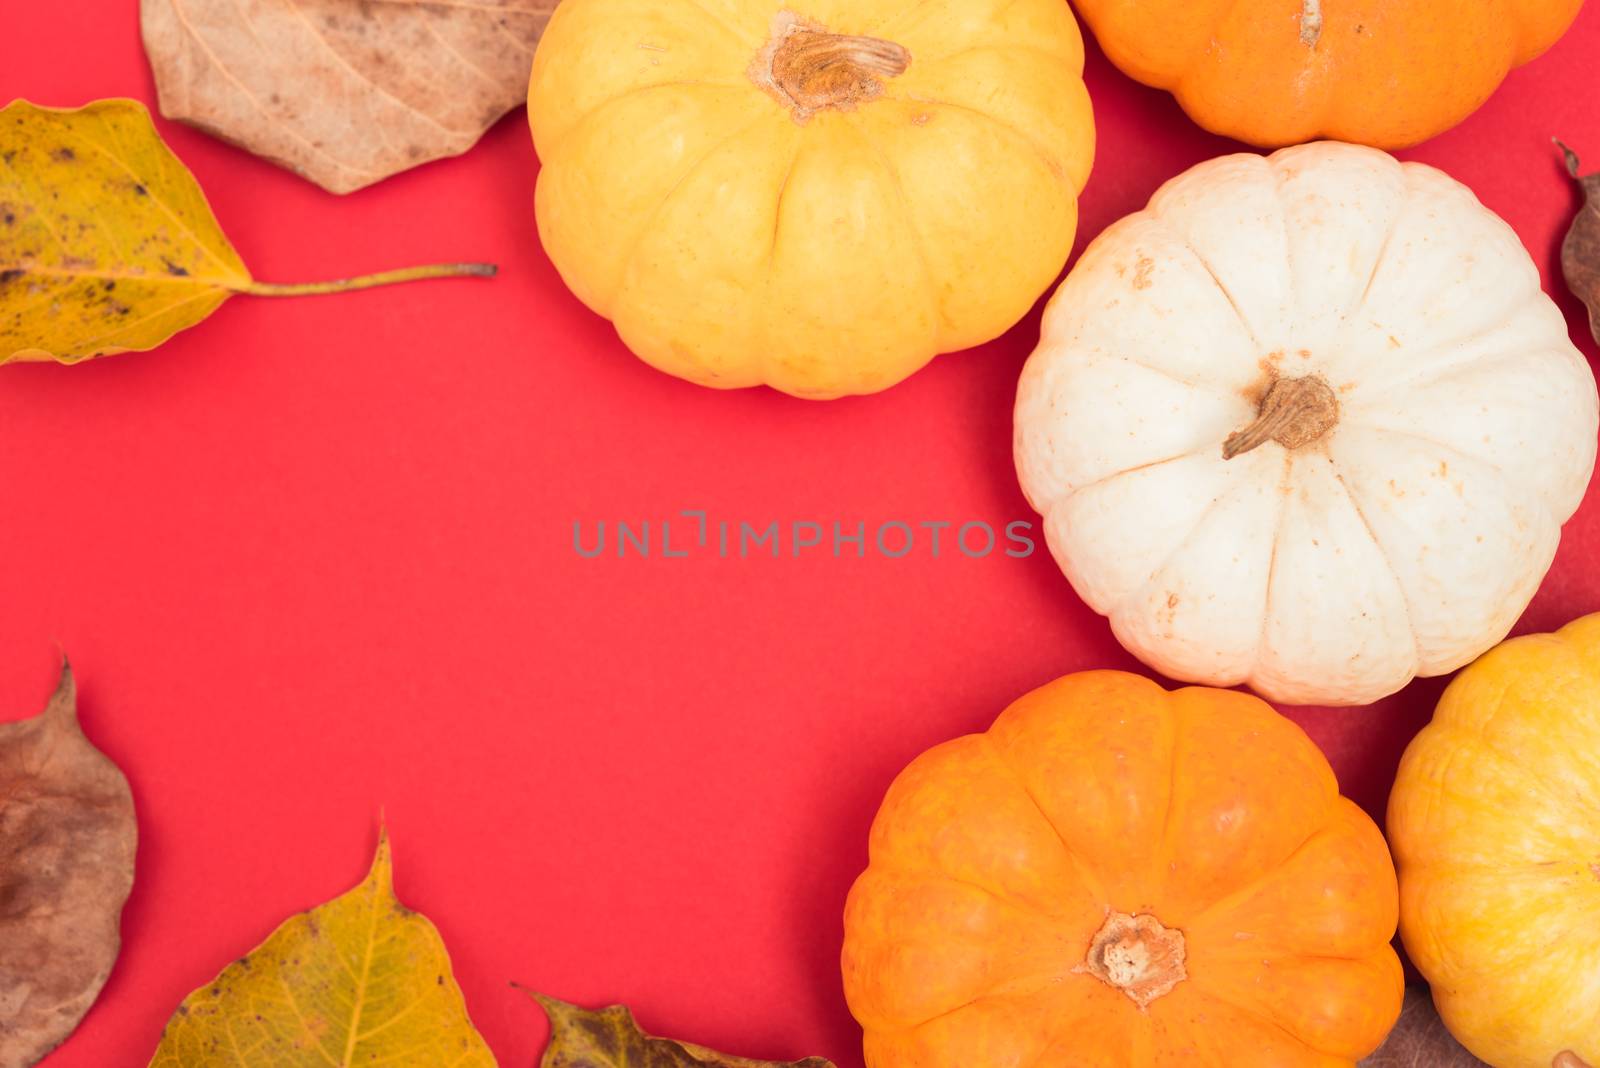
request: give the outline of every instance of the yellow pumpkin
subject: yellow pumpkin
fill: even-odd
[[[1590,615],[1552,634],[1531,635],[1505,642],[1462,671],[1446,691],[1429,726],[1416,737],[1402,759],[1388,811],[1389,838],[1400,872],[1402,936],[1409,955],[1430,983],[1442,1019],[1459,1042],[1495,1068],[1583,1068],[1600,1064],[1600,615]]]
[[[564,0],[538,47],[530,86],[529,117],[542,168],[535,195],[539,230],[549,256],[577,297],[614,324],[630,349],[661,371],[725,389],[763,384],[814,399],[875,392],[903,380],[938,354],[990,341],[1018,321],[1060,272],[1072,247],[1079,194],[1092,164],[1093,132],[1080,33],[1064,0],[798,0],[792,8],[771,0]]]

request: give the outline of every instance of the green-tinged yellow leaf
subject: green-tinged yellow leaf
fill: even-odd
[[[793,1062],[762,1061],[722,1054],[700,1046],[648,1035],[641,1031],[627,1008],[618,1004],[598,1011],[589,1011],[541,994],[528,992],[544,1009],[551,1023],[551,1036],[540,1068],[834,1068],[831,1062],[816,1056]]]
[[[153,348],[179,331],[202,321],[233,293],[278,296],[345,291],[422,278],[464,274],[493,275],[494,267],[480,264],[435,265],[324,283],[281,285],[255,282],[220,228],[195,178],[159,138],[145,106],[131,99],[97,101],[76,110],[45,108],[18,99],[0,110],[0,362],[52,359],[71,364],[98,355]]]
[[[228,966],[216,979],[187,998],[168,1023],[150,1068],[352,1068],[376,1064],[392,1068],[494,1068],[495,1060],[470,1021],[441,938],[430,921],[400,904],[393,891],[390,849],[384,837],[366,881],[337,899],[289,919],[252,953]]]

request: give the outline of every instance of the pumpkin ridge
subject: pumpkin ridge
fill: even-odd
[[[1502,775],[1519,783],[1530,783],[1534,788],[1528,792],[1539,794],[1552,803],[1557,813],[1578,810],[1595,810],[1600,798],[1572,798],[1558,792],[1526,766],[1513,760],[1501,750],[1486,734],[1487,720],[1484,725],[1474,728],[1461,723],[1440,724],[1440,737],[1448,737],[1453,734],[1475,744],[1471,750],[1473,759],[1495,763],[1504,770]]]
[[[1191,380],[1162,369],[1154,365],[1140,361],[1119,352],[1100,352],[1093,358],[1114,360],[1152,373],[1191,389],[1231,397],[1235,396],[1237,391],[1224,385],[1202,381]],[[1202,446],[1191,451],[1198,452],[1206,447]]]
[[[626,250],[618,260],[619,270],[605,302],[606,310],[601,313],[608,319],[614,319],[613,315],[615,302],[624,289],[634,261],[658,222],[691,179],[720,152],[771,119],[765,115],[760,115],[709,146],[683,173],[646,217],[637,234],[628,242]]]
[[[881,99],[924,107],[936,107],[952,109],[973,115],[1009,133],[1025,146],[1043,162],[1052,175],[1063,181],[1067,180],[1066,167],[1051,154],[1037,139],[1008,120],[971,106],[933,98],[925,98],[910,94],[901,96],[886,93]],[[1075,192],[1083,192],[1081,184]]]
[[[1430,388],[1463,374],[1503,364],[1513,364],[1525,360],[1530,350],[1527,344],[1506,351],[1472,360],[1464,360],[1448,364],[1442,368],[1418,367],[1408,376],[1365,384],[1363,388],[1376,391],[1392,392],[1401,390]],[[1451,347],[1463,347],[1483,341],[1502,331],[1510,331],[1517,324],[1514,317],[1545,295],[1541,292],[1530,294],[1525,303],[1519,306],[1512,319],[1492,325],[1465,337],[1458,343],[1451,343]],[[1423,360],[1447,346],[1441,344],[1428,348],[1416,356]],[[1538,351],[1562,352],[1558,347],[1542,345]]]
[[[1403,193],[1396,205],[1374,259],[1371,271],[1359,297],[1354,306],[1345,314],[1343,326],[1335,342],[1335,349],[1342,349],[1348,345],[1350,338],[1367,307],[1395,236],[1398,232],[1411,198],[1411,186],[1403,165],[1395,161],[1401,172]]]
[[[1019,986],[1036,982],[1043,984],[1037,989],[1025,989],[1001,991],[997,989],[979,994],[958,1005],[915,1023],[901,1026],[877,1027],[872,1030],[894,1033],[907,1033],[919,1030],[931,1024],[964,1011],[986,1001],[1034,998],[1080,977],[1070,972],[1060,974],[1034,977],[1022,980],[1014,980]]]
[[[874,36],[886,37],[899,32],[905,24],[933,4],[934,0],[918,0],[907,7],[884,16],[883,20],[864,29],[864,33]]]
[[[1254,325],[1246,315],[1243,308],[1212,265],[1199,251],[1188,233],[1166,218],[1159,207],[1153,207],[1145,209],[1177,239],[1177,243],[1184,247],[1206,273],[1234,311],[1243,330],[1258,353],[1267,351]]]
[[[856,133],[857,137],[870,148],[877,157],[898,195],[896,199],[903,223],[913,239],[912,243],[922,270],[926,289],[933,305],[934,317],[940,325],[935,340],[935,347],[943,348],[946,328],[952,325],[943,301],[939,296],[931,260],[928,255],[926,238],[905,194],[905,186],[900,168],[885,149],[860,126],[856,115],[844,114],[845,125]]]
[[[1447,442],[1439,440],[1419,431],[1384,425],[1377,420],[1356,418],[1351,421],[1353,426],[1367,432],[1409,439],[1425,445],[1430,449],[1449,454],[1452,458],[1493,471],[1514,489],[1520,488],[1503,466],[1486,457],[1475,455]],[[1547,503],[1545,509],[1553,514]]]
[[[571,119],[554,136],[548,135],[544,138],[545,144],[539,154],[542,162],[551,162],[561,146],[571,134],[597,117],[606,109],[623,101],[658,90],[676,88],[745,90],[746,86],[735,82],[680,79],[633,86],[594,104],[581,115]]]
[[[725,18],[709,9],[699,0],[682,0],[687,6],[701,14],[707,22],[727,33],[730,37],[741,45],[746,44],[746,39],[734,25]]]
[[[1395,569],[1390,552],[1381,540],[1361,504],[1355,490],[1345,478],[1336,461],[1333,472],[1335,479],[1344,490],[1357,516],[1366,530],[1374,546],[1395,584],[1406,612],[1406,631],[1412,635],[1413,653],[1413,672],[1421,667],[1423,662],[1421,643],[1415,624],[1416,615],[1411,594]]]
[[[1113,618],[1130,605],[1136,605],[1149,587],[1184,549],[1207,521],[1226,503],[1233,500],[1249,484],[1241,480],[1235,486],[1216,497],[1200,514],[1190,528],[1146,578],[1106,614]]]
[[[771,338],[773,332],[771,292],[777,269],[776,257],[783,220],[783,206],[793,178],[809,142],[803,135],[796,142],[794,152],[774,200],[773,229],[767,257],[763,296],[760,306],[760,321],[756,333],[760,340],[755,357],[762,381],[773,382],[770,364]]]
[[[1218,959],[1233,961],[1241,954],[1245,961],[1258,960],[1264,957],[1270,960],[1283,959],[1345,963],[1369,963],[1385,959],[1392,950],[1392,945],[1386,942],[1360,955],[1345,955],[1329,953],[1303,952],[1267,938],[1253,937],[1247,944],[1236,947],[1216,947],[1205,955],[1205,960]],[[1224,996],[1218,993],[1219,999],[1226,1000]]]
[[[1295,1044],[1325,1056],[1348,1062],[1349,1058],[1341,1051],[1331,1051],[1316,1045],[1299,1035],[1270,1014],[1237,1002],[1218,991],[1207,987],[1202,983],[1197,983],[1192,995],[1221,1005],[1259,1024],[1276,1030]]]
[[[1203,446],[1177,455],[1148,462],[1114,472],[1078,486],[1073,486],[1063,495],[1048,505],[1048,510],[1052,510],[1056,507],[1065,503],[1073,496],[1116,480],[1122,477],[1194,457],[1209,450]],[[1039,510],[1042,514],[1047,510]]]
[[[1303,852],[1320,836],[1339,832],[1332,819],[1332,810],[1337,804],[1337,794],[1327,818],[1278,861],[1264,869],[1249,881],[1205,906],[1186,918],[1182,926],[1186,931],[1198,928],[1215,913],[1243,901],[1264,887],[1287,865]],[[1292,954],[1299,957],[1306,954]]]
[[[1156,83],[1153,87],[1176,94],[1208,57],[1204,51],[1193,53],[1188,64],[1169,74],[1164,83]],[[1205,35],[1206,39],[1215,41],[1222,26],[1232,17],[1243,0],[1230,0],[1217,9],[1215,16]]]
[[[1169,758],[1166,780],[1167,792],[1156,854],[1152,859],[1155,863],[1154,876],[1150,882],[1152,900],[1156,897],[1154,890],[1164,883],[1163,873],[1169,871],[1176,852],[1172,835],[1174,809],[1177,803],[1177,787],[1180,780],[1181,766],[1180,752],[1186,741],[1186,732],[1180,719],[1184,709],[1183,704],[1171,698],[1171,692],[1163,689],[1161,704],[1166,714],[1161,719]],[[1162,917],[1152,915],[1158,924],[1164,924]],[[1183,933],[1179,930],[1180,947]]]
[[[1277,1020],[1252,1008],[1241,1005],[1215,991],[1208,989],[1202,984],[1196,984],[1191,996],[1223,1006],[1239,1015],[1278,1032],[1294,1043],[1310,1049],[1316,1049],[1302,1040]],[[1316,1051],[1326,1055],[1326,1051]]]
[[[877,861],[871,866],[881,870],[882,875],[910,880],[925,880],[931,882],[945,882],[979,891],[1005,906],[1020,912],[1047,919],[1065,920],[1071,918],[1059,913],[1052,913],[1033,903],[1012,896],[1002,891],[968,877],[955,875],[933,867],[923,869],[914,867],[909,864]]]
[[[919,61],[923,69],[956,59],[975,52],[990,51],[1004,53],[1016,51],[1032,53],[1048,59],[1054,64],[1072,64],[1075,60],[1075,56],[1067,53],[1058,53],[1030,42],[1020,40],[1015,42],[976,44],[964,46],[950,52],[936,55]],[[1080,59],[1076,59],[1076,73],[1081,74],[1085,63]]]
[[[1291,498],[1294,462],[1293,450],[1284,449],[1284,469],[1281,477],[1279,510],[1273,535],[1263,599],[1262,624],[1257,638],[1255,654],[1249,674],[1253,676],[1260,669],[1266,644],[1268,629],[1274,617],[1272,596],[1277,572],[1279,553]]]
[[[1104,902],[1108,895],[1087,863],[1068,842],[1063,833],[1018,772],[1011,765],[987,731],[979,735],[998,769],[1027,799],[1060,842],[1063,852],[1078,873],[1086,888],[1097,901]]]

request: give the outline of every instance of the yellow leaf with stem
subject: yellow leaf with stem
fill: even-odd
[[[215,980],[188,996],[170,1020],[149,1068],[344,1068],[378,1064],[400,1068],[495,1068],[494,1058],[469,1019],[441,937],[429,919],[404,907],[394,895],[390,847],[383,837],[368,878],[343,896],[286,921],[258,949],[227,967]]]
[[[496,273],[492,265],[467,263],[424,266],[328,282],[288,285],[256,282],[222,231],[194,177],[162,141],[142,103],[111,98],[73,110],[42,107],[18,99],[0,110],[0,362],[53,360],[72,364],[98,355],[153,349],[177,332],[201,322],[232,295],[281,296],[341,292],[428,278]]]

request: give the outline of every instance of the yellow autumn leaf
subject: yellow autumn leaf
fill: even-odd
[[[327,282],[285,286],[255,281],[219,226],[195,178],[161,140],[143,104],[111,98],[73,110],[42,107],[18,99],[0,110],[0,362],[50,360],[71,364],[98,355],[153,348],[177,332],[201,321],[234,293],[275,296],[338,292],[430,277],[494,274],[492,265],[450,263]]]
[[[384,836],[367,879],[348,893],[285,922],[258,949],[227,967],[215,980],[189,995],[170,1020],[149,1068],[351,1068],[373,1064],[394,1068],[495,1068],[495,1059],[471,1023],[439,932],[427,918],[404,907],[394,895],[390,847]]]

